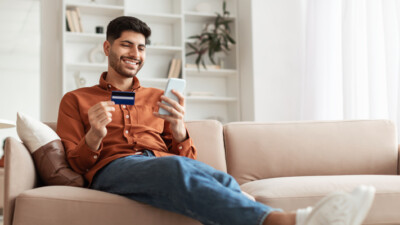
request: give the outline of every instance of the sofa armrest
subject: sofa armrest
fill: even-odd
[[[30,153],[26,147],[20,142],[14,138],[8,137],[5,143],[5,181],[4,188],[5,186],[4,211],[4,225],[11,225],[14,211],[16,197],[26,190],[32,189],[37,186],[38,179],[36,173],[35,166]]]

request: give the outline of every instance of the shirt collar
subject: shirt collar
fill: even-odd
[[[115,87],[110,83],[106,81],[107,73],[108,72],[103,72],[100,77],[99,84],[99,86],[103,89],[110,91],[121,91]],[[133,85],[131,90],[129,91],[135,91],[135,90],[140,88],[140,83],[137,77],[135,75],[133,78]]]

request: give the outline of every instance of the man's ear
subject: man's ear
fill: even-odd
[[[106,56],[109,56],[109,54],[111,46],[110,42],[107,40],[103,43],[103,49]]]

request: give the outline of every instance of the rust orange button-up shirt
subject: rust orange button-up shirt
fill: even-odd
[[[69,163],[74,170],[84,176],[90,184],[96,172],[112,161],[119,158],[134,154],[142,150],[152,150],[157,157],[173,155],[185,156],[194,159],[196,158],[196,150],[190,137],[181,143],[176,142],[173,138],[170,129],[170,123],[161,119],[156,117],[151,113],[158,110],[157,103],[164,91],[158,89],[141,87],[138,79],[134,77],[132,91],[135,92],[135,105],[115,105],[115,110],[112,114],[112,121],[107,126],[107,134],[103,139],[99,149],[96,151],[92,150],[86,143],[84,138],[90,127],[88,116],[88,109],[101,101],[111,101],[111,91],[120,91],[104,80],[108,74],[106,72],[101,75],[99,85],[79,89],[66,93],[61,101],[59,110],[57,126],[57,132],[63,142]]]

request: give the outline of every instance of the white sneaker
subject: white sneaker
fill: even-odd
[[[296,220],[296,225],[361,225],[368,213],[373,201],[375,193],[375,188],[372,186],[366,186],[362,185],[353,190],[351,193],[337,192],[330,194],[317,203],[314,208],[301,209],[297,211]]]

